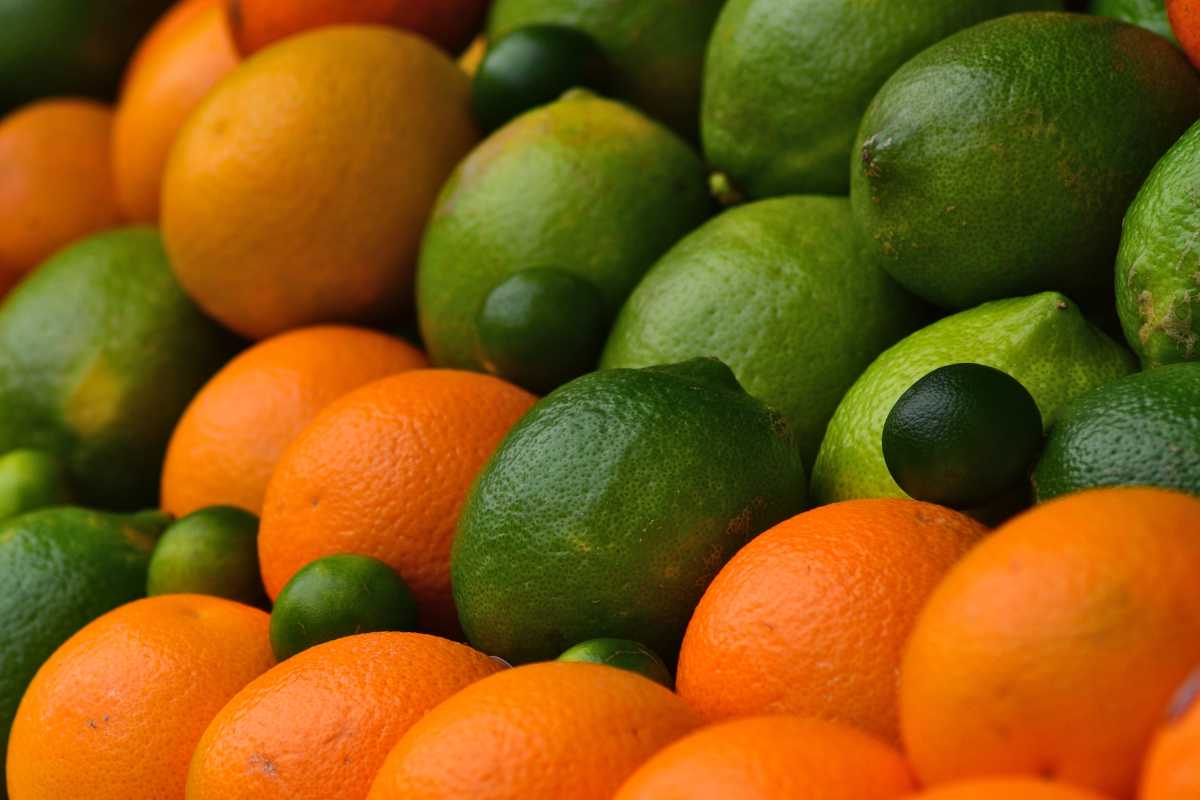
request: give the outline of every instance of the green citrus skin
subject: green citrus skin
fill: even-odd
[[[1018,14],[986,22],[942,40],[902,66],[875,96],[862,122],[852,161],[851,200],[857,225],[882,267],[904,286],[938,306],[961,309],[989,300],[1049,289],[1064,292],[1083,302],[1103,291],[1097,305],[1112,305],[1108,289],[1124,212],[1155,163],[1200,114],[1200,78],[1177,48],[1151,32],[1109,18],[1047,12]]]
[[[65,470],[60,460],[49,454],[38,450],[18,449],[0,456],[0,521],[34,510],[71,502],[71,493],[66,481]]]
[[[854,234],[848,201],[843,198],[789,197],[762,201],[730,209],[686,237],[653,267],[632,294],[617,319],[602,358],[601,367],[639,367],[713,355],[728,364],[747,391],[787,417],[796,434],[806,464],[811,465],[828,421],[845,391],[880,352],[923,324],[925,307],[897,285],[864,253]]]
[[[1165,0],[1092,0],[1089,9],[1091,14],[1110,17],[1143,27],[1166,38],[1174,43],[1176,42],[1165,8]]]
[[[513,428],[478,477],[460,518],[451,559],[453,591],[463,629],[474,646],[514,664],[555,658],[571,644],[602,636],[641,641],[665,658],[673,660],[696,602],[721,566],[751,537],[803,509],[805,472],[787,422],[739,387],[731,371],[716,359],[697,359],[670,366],[599,371],[575,380],[543,399]]]
[[[924,0],[907,3],[864,2],[855,0],[728,0],[713,33],[706,60],[701,132],[708,160],[750,198],[808,193],[845,195],[849,189],[848,163],[860,121],[875,92],[906,60],[950,34],[993,17],[1018,11],[1061,9],[1061,0]]]
[[[417,278],[417,304],[422,337],[436,366],[484,370],[476,319],[488,295],[513,274],[527,270],[552,268],[566,271],[595,286],[602,293],[604,318],[611,320],[643,274],[676,241],[705,220],[711,211],[705,168],[696,154],[675,134],[627,106],[577,89],[557,102],[523,115],[489,138],[460,164],[442,191],[423,240]]]
[[[644,645],[631,640],[610,638],[597,638],[575,645],[560,655],[557,660],[562,661],[596,663],[623,669],[640,674],[668,688],[673,688],[674,682],[670,671],[660,657]]]
[[[1181,363],[1135,374],[1093,390],[1077,398],[1064,409],[1049,432],[1046,448],[1033,476],[1036,499],[1041,502],[1072,492],[1107,486],[1140,485],[1174,489],[1200,495],[1200,364]]]
[[[81,503],[102,508],[127,510],[156,505],[160,471],[166,444],[176,422],[195,392],[236,351],[233,339],[202,314],[180,288],[172,274],[157,231],[149,228],[129,228],[91,236],[55,255],[12,291],[0,306],[0,409],[0,452],[20,448],[38,448],[62,458]]]
[[[195,511],[173,523],[161,537],[149,562],[147,592],[151,596],[175,593],[188,593],[212,595],[259,607],[269,606],[260,575],[257,547],[258,518],[246,510],[225,506],[214,506]]]
[[[592,37],[601,47],[613,69],[613,89],[620,96],[693,141],[697,136],[703,64],[710,33],[725,0],[494,0],[486,32],[491,42],[514,30],[536,24],[553,24],[576,28]]]
[[[169,522],[169,516],[155,512],[127,515],[112,515],[70,506],[38,510],[0,523],[0,609],[0,752],[5,752],[11,724],[23,692],[39,667],[65,640],[89,622],[112,609],[144,596],[147,563],[156,538]],[[0,759],[0,786],[4,781],[3,763]]]

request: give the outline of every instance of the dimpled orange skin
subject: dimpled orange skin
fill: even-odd
[[[535,402],[536,397],[495,377],[453,370],[415,370],[372,383],[342,398],[319,415],[284,453],[268,485],[259,538],[260,563],[267,592],[273,599],[300,568],[318,558],[339,553],[356,553],[381,559],[399,572],[418,600],[421,628],[450,636],[459,632],[450,586],[450,550],[457,520],[472,481],[510,428]]]
[[[1176,702],[1182,701],[1182,705],[1156,734],[1147,757],[1141,781],[1139,800],[1187,800],[1200,797],[1200,703],[1196,700],[1200,691],[1200,670],[1191,678]]]
[[[896,744],[899,740],[898,673],[905,643],[923,605],[947,570],[987,533],[983,525],[951,509],[907,499],[852,500],[816,508],[783,522],[750,542],[723,568],[706,591],[689,623],[679,660],[677,686],[682,697],[710,720],[766,713],[789,713],[847,722]]]
[[[371,789],[368,800],[562,800],[609,800],[624,780],[653,753],[701,725],[699,717],[669,690],[633,672],[584,662],[544,662],[510,669],[474,684],[440,705],[409,730],[390,752]]]
[[[114,122],[112,154],[113,173],[118,204],[126,219],[153,224],[158,218],[162,177],[169,149],[183,123],[212,87],[238,64],[240,58],[235,49],[225,13],[224,0],[184,0],[165,15],[141,43],[125,76]]]
[[[327,642],[293,656],[245,687],[215,717],[196,748],[188,776],[186,800],[362,800],[390,747],[427,711],[465,687],[504,668],[500,663],[465,645],[422,634],[389,632],[356,635]]]
[[[616,794],[614,800],[793,800],[889,800],[906,796],[915,787],[903,755],[878,739],[844,724],[788,715],[743,718],[704,728],[666,747],[637,770]]]
[[[1200,0],[1166,0],[1166,9],[1172,30],[1183,49],[1193,64],[1200,68]]]
[[[1176,688],[1200,661],[1200,594],[1195,590],[1200,558],[1200,498],[1153,489],[1119,488],[1078,493],[1038,506],[1002,526],[951,570],[920,616],[906,652],[901,675],[901,719],[904,742],[918,776],[928,785],[990,775],[1030,775],[1077,785],[1119,798],[1133,797],[1143,756]]]
[[[113,185],[110,153],[113,116],[109,107],[89,100],[53,99],[35,103],[16,110],[0,121],[0,296],[58,249],[87,235],[119,225],[121,221]]]
[[[909,796],[905,800],[1107,800],[1105,796],[1073,786],[1028,778],[997,778],[944,785]]]
[[[219,598],[195,595],[165,595],[133,602],[109,612],[77,632],[42,666],[23,699],[12,730],[7,763],[9,794],[15,800],[167,800],[184,797],[185,778],[193,750],[208,723],[235,693],[275,664],[268,640],[269,617],[263,611]]]
[[[173,432],[165,458],[161,484],[161,503],[165,510],[179,517],[210,505],[232,505],[260,515],[269,478],[286,447],[323,408],[346,393],[388,375],[428,366],[425,355],[404,340],[362,328],[332,325],[303,328],[263,341],[240,354],[219,371],[192,400]]]

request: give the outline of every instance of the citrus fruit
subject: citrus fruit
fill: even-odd
[[[1057,293],[1043,293],[1031,296],[997,301],[945,318],[909,336],[879,356],[854,383],[840,403],[829,424],[813,470],[811,491],[816,502],[825,503],[858,497],[904,496],[889,473],[881,449],[882,428],[897,399],[918,379],[939,367],[962,362],[980,363],[1004,371],[1019,381],[1034,396],[1046,425],[1053,423],[1062,405],[1086,390],[1125,375],[1133,369],[1133,359],[1125,350],[1087,322],[1074,303]]]
[[[1167,13],[1165,0],[1090,0],[1089,13],[1111,17],[1146,28],[1174,42],[1176,42]]]
[[[888,800],[907,796],[914,787],[905,759],[887,744],[843,724],[793,716],[781,715],[751,717],[700,729],[660,751],[636,771],[616,794],[614,800],[770,800],[777,798],[836,800]]]
[[[236,332],[256,339],[317,322],[383,319],[408,307],[420,236],[440,185],[478,137],[469,106],[469,81],[445,54],[416,36],[375,26],[338,26],[300,35],[243,64],[218,85],[188,119],[171,151],[163,183],[162,226],[172,264],[181,283],[203,308]]]
[[[944,784],[910,796],[907,800],[1107,800],[1101,795],[1070,785],[1029,778],[993,778]]]
[[[715,359],[697,359],[665,367],[603,370],[575,380],[543,399],[515,425],[478,477],[459,520],[451,561],[454,598],[464,630],[473,644],[512,663],[554,658],[571,644],[597,637],[629,638],[643,643],[673,662],[688,619],[705,586],[734,552],[756,534],[801,510],[804,502],[804,470],[792,434],[781,417],[743,391],[727,367]]]
[[[693,140],[697,134],[704,57],[709,35],[725,0],[496,0],[492,6],[486,31],[492,42],[515,30],[540,23],[576,28],[590,36],[600,45],[613,69],[613,88],[619,96]]]
[[[1200,494],[1200,364],[1176,364],[1132,375],[1095,389],[1075,399],[1062,410],[1047,439],[1046,447],[1032,478],[1039,502],[1067,493],[1104,486],[1137,485],[1154,486]]]
[[[1176,694],[1166,721],[1155,735],[1146,760],[1138,792],[1139,800],[1182,800],[1200,795],[1200,705],[1196,702],[1200,684],[1200,673],[1194,672]]]
[[[785,415],[795,431],[806,464],[811,465],[830,417],[849,386],[880,352],[921,325],[924,308],[875,266],[856,243],[848,203],[844,198],[790,197],[758,202],[728,210],[689,235],[659,260],[636,288],[618,316],[600,363],[605,367],[641,367],[701,356],[715,356],[729,364],[747,391]]]
[[[161,492],[163,509],[180,516],[210,505],[233,505],[260,514],[269,478],[287,445],[328,404],[356,388],[392,374],[427,366],[424,355],[405,341],[375,331],[347,326],[314,326],[285,333],[252,346],[224,366],[194,397],[172,433],[163,466]]]
[[[0,585],[7,587],[0,595],[0,753],[5,752],[11,726],[19,702],[35,672],[66,639],[95,618],[144,594],[147,561],[158,533],[167,525],[167,517],[155,514],[116,516],[75,508],[53,508],[32,512],[0,523]],[[4,771],[0,768],[0,786],[4,785]]]
[[[1002,526],[951,569],[920,615],[906,650],[901,672],[900,705],[903,739],[918,776],[927,785],[975,777],[1026,775],[1073,784],[1117,797],[1132,797],[1142,759],[1174,691],[1200,660],[1200,598],[1193,589],[1200,564],[1200,499],[1156,489],[1120,488],[1079,493],[1039,506]]]
[[[675,694],[652,681],[624,670],[583,663],[549,662],[506,670],[473,684],[442,703],[407,731],[387,756],[371,788],[369,800],[432,800],[436,798],[469,797],[479,800],[554,800],[568,796],[577,800],[608,800],[632,771],[656,751],[695,728],[700,721]]]
[[[267,592],[274,598],[304,565],[324,556],[350,552],[380,559],[397,571],[416,596],[422,628],[454,635],[459,630],[450,588],[450,547],[459,513],[470,485],[509,428],[534,404],[534,396],[490,376],[447,370],[416,370],[369,384],[329,406],[301,434],[284,454],[268,486],[259,541],[260,560]]]
[[[992,17],[1023,10],[1061,8],[1061,0],[936,0],[900,5],[855,2],[851,0],[731,0],[725,4],[712,35],[706,59],[701,130],[708,161],[724,173],[741,193],[752,198],[807,193],[845,195],[849,188],[848,164],[858,125],[873,95],[905,61],[949,34]]]
[[[146,585],[148,595],[173,594],[197,594],[212,595],[260,607],[266,604],[258,567],[257,548],[258,518],[242,509],[225,506],[213,506],[195,511],[171,524],[160,539],[150,560]]]
[[[214,718],[196,747],[187,780],[187,800],[361,800],[393,743],[432,708],[474,682],[503,668],[498,662],[461,644],[423,634],[386,632],[365,634],[338,639],[309,649],[285,661],[247,685]]]
[[[940,367],[921,378],[902,394],[886,417],[882,433],[882,451],[890,473],[902,491],[917,499],[960,508],[981,506],[1025,484],[1042,446],[1043,424],[1036,401],[1018,381],[1004,372],[981,364],[961,363]]]
[[[62,462],[56,457],[38,450],[19,449],[0,455],[0,521],[34,510],[69,503],[71,496]]]
[[[800,514],[759,535],[734,556],[708,587],[690,620],[680,656],[676,686],[681,696],[709,720],[773,713],[796,714],[844,722],[890,741],[898,741],[897,679],[903,648],[924,603],[944,575],[987,531],[980,523],[949,509],[912,500],[871,499],[831,504]]]
[[[1169,22],[1173,33],[1183,49],[1193,64],[1200,64],[1200,4],[1194,0],[1167,0],[1166,7]]]
[[[610,638],[598,638],[582,642],[569,648],[558,657],[557,661],[596,663],[632,671],[669,688],[673,687],[673,679],[670,671],[660,657],[644,645],[630,640]]]
[[[109,108],[91,100],[47,100],[22,109],[0,120],[0,163],[6,165],[0,175],[0,296],[54,252],[82,237],[117,225],[120,221],[110,164],[112,113]]]
[[[905,287],[940,307],[963,308],[984,301],[1040,290],[1064,291],[1082,300],[1112,284],[1110,268],[1118,249],[1121,219],[1153,165],[1200,114],[1200,78],[1175,47],[1159,36],[1111,18],[1044,12],[1011,15],[977,25],[939,42],[906,63],[884,84],[866,112],[855,143],[850,194],[857,225],[880,265]],[[1096,109],[1120,109],[1099,121]]]
[[[160,800],[183,797],[189,759],[206,725],[236,692],[274,663],[267,639],[268,617],[263,611],[219,598],[196,595],[171,595],[135,601],[107,613],[71,637],[42,665],[20,704],[8,748],[8,785],[12,797],[21,800],[57,800],[74,796],[94,800]]]
[[[0,306],[0,443],[0,452],[27,446],[62,457],[81,503],[108,508],[131,509],[155,504],[162,460],[171,431],[193,394],[234,351],[233,339],[198,311],[173,278],[158,232],[146,228],[130,228],[99,234],[62,250],[13,291]]]
[[[590,301],[587,283],[599,291],[601,316],[607,326],[639,279],[660,255],[709,214],[704,165],[682,140],[629,107],[580,90],[519,118],[489,139],[463,161],[443,189],[423,241],[417,280],[417,307],[422,335],[435,365],[482,370],[486,363],[479,339],[478,316],[490,294],[516,273],[534,269],[561,270],[579,279],[574,288],[585,300],[570,299],[571,306]],[[549,309],[527,309],[540,320],[558,313],[559,292],[535,298]],[[556,346],[553,334],[524,339],[524,349]],[[564,313],[550,331],[568,330],[572,318]],[[591,349],[586,333],[577,339]],[[587,351],[575,356],[575,361],[586,361]]]
[[[417,622],[417,607],[411,591],[388,565],[370,557],[345,554],[325,557],[312,562],[296,573],[278,595],[271,616],[271,642],[276,657],[282,661],[309,647],[338,638],[362,633],[412,630]]]
[[[170,148],[187,117],[222,77],[234,69],[239,60],[229,32],[224,0],[182,0],[158,22],[138,48],[125,77],[114,121],[112,152],[113,177],[118,205],[126,219],[152,223],[158,219],[162,178]]]

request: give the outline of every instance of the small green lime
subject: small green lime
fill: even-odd
[[[151,596],[178,593],[193,593],[217,596],[265,608],[267,601],[261,581],[257,551],[258,518],[243,509],[225,506],[213,506],[198,510],[180,519],[170,526],[160,540],[150,560],[147,583],[147,594]]]
[[[310,563],[297,572],[277,596],[270,620],[270,639],[275,656],[281,661],[317,644],[346,636],[377,631],[405,631],[415,629],[417,621],[416,601],[407,585],[386,563],[370,557],[347,554],[324,557]]]
[[[673,688],[673,680],[670,671],[660,657],[647,647],[635,641],[616,638],[597,638],[580,643],[570,648],[557,658],[561,661],[596,663],[623,669],[637,673],[669,688]]]
[[[52,506],[65,504],[71,502],[71,495],[66,483],[65,469],[60,461],[52,455],[43,451],[28,449],[17,449],[0,456],[0,521],[30,511]]]
[[[475,75],[472,101],[477,118],[487,131],[495,130],[522,113],[553,101],[572,88],[585,87],[604,93],[609,84],[607,63],[603,53],[591,37],[579,30],[559,25],[534,25],[515,30],[494,42],[488,50]]]
[[[924,376],[900,396],[885,421],[882,436],[883,455],[889,470],[899,486],[915,499],[961,508],[971,508],[992,501],[1026,481],[1042,444],[1043,420],[1034,398],[1019,381],[999,369],[975,363],[958,363],[938,368]]]

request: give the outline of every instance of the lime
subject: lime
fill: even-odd
[[[644,645],[627,639],[599,638],[577,644],[560,655],[557,660],[594,663],[620,668],[637,673],[669,688],[673,687],[673,679],[670,671],[660,657]]]
[[[264,608],[268,605],[260,575],[257,549],[258,517],[243,509],[225,506],[213,506],[195,511],[173,523],[159,540],[149,564],[147,594],[191,593],[217,596]]]
[[[65,470],[60,460],[52,455],[38,450],[18,449],[0,456],[0,521],[30,511],[71,502],[71,494],[66,484]]]

